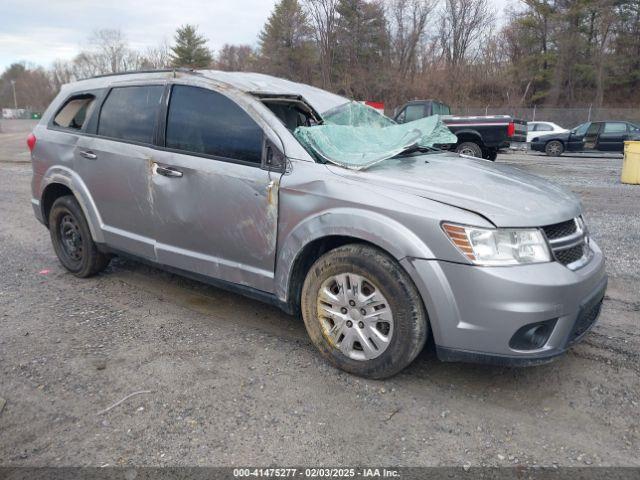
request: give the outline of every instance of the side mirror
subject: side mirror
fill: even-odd
[[[286,167],[286,158],[274,144],[265,136],[263,141],[262,158],[262,168],[269,171],[284,172]]]

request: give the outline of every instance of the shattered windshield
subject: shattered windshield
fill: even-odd
[[[360,170],[408,151],[423,149],[430,150],[435,146],[456,143],[457,137],[443,124],[438,115],[431,116],[402,124],[398,124],[367,105],[357,102],[350,102],[323,113],[323,125],[296,128],[294,135],[310,153],[320,159],[350,169]]]

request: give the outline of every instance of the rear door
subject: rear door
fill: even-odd
[[[123,86],[110,89],[100,109],[92,136],[81,136],[76,146],[76,169],[87,186],[100,216],[105,239],[109,245],[120,250],[151,259],[155,259],[153,235],[154,231],[149,192],[149,182],[155,130],[165,84]]]
[[[184,270],[266,291],[272,292],[277,233],[278,189],[281,174],[264,170],[261,166],[264,132],[255,120],[233,100],[219,92],[194,86],[173,85],[166,114],[166,129],[163,148],[158,151],[154,160],[152,180],[152,203],[155,222],[156,254],[159,262]]]
[[[597,149],[601,151],[622,152],[624,148],[624,141],[627,137],[628,133],[628,127],[626,122],[605,122],[602,130],[598,138]]]

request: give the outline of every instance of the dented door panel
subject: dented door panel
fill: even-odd
[[[92,195],[102,223],[101,228],[105,241],[110,247],[151,260],[156,260],[153,245],[154,224],[151,215],[148,183],[150,168],[150,160],[154,151],[153,148],[100,138],[82,136],[75,146],[76,153],[74,161],[76,171],[83,180]],[[82,157],[78,152],[90,152],[96,155],[94,159]]]
[[[155,250],[158,262],[218,279],[253,287],[266,292],[272,292],[277,228],[279,174],[266,171],[254,166],[165,151],[155,151],[154,164],[162,166],[171,167],[182,173],[182,177],[169,177],[158,174],[157,167],[150,172],[151,186],[151,208],[155,226]]]

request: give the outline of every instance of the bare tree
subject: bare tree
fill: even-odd
[[[155,47],[147,47],[142,54],[142,67],[146,69],[161,69],[166,68],[171,64],[170,45],[166,39]]]
[[[319,48],[320,60],[320,68],[322,80],[322,86],[326,88],[330,88],[332,83],[332,70],[334,59],[334,55],[336,40],[337,8],[338,0],[305,0],[305,4],[310,18],[313,25],[317,44]]]
[[[89,41],[94,54],[94,61],[98,64],[100,69],[105,73],[116,73],[124,70],[128,60],[131,61],[130,56],[130,52],[125,38],[121,31],[116,29],[101,29],[95,31]]]
[[[440,13],[439,38],[443,56],[447,64],[454,67],[463,63],[474,48],[478,46],[480,40],[485,33],[490,33],[495,13],[489,9],[487,0],[445,0],[445,4]]]
[[[436,4],[436,0],[393,0],[390,5],[388,11],[390,18],[390,32],[393,62],[401,78],[405,78],[415,72],[418,49],[422,41],[429,18]]]
[[[256,53],[250,45],[236,45],[226,44],[220,49],[215,62],[215,67],[224,71],[252,71],[255,67],[257,57]]]

